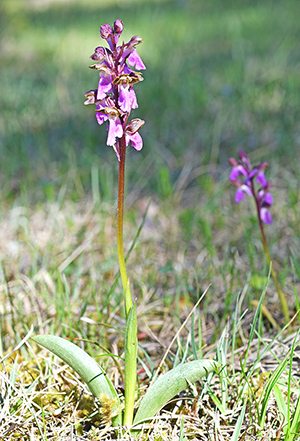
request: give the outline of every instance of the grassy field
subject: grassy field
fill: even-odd
[[[148,385],[143,362],[154,371],[173,338],[204,291],[209,289],[173,344],[164,366],[165,371],[183,360],[205,357],[218,359],[224,367],[221,375],[199,383],[162,411],[153,428],[140,439],[217,440],[297,440],[300,429],[298,330],[300,321],[297,314],[286,328],[272,277],[268,283],[268,270],[253,206],[250,199],[234,205],[234,190],[230,184],[228,158],[243,148],[254,163],[269,162],[268,178],[274,183],[273,224],[265,228],[274,266],[289,303],[291,319],[298,311],[300,283],[299,108],[300,85],[299,24],[300,3],[296,0],[276,1],[128,0],[80,0],[76,1],[2,0],[0,7],[0,109],[1,194],[0,209],[0,303],[2,367],[0,401],[0,439],[28,440],[115,439],[113,430],[101,435],[99,414],[95,410],[97,405],[73,372],[27,338],[21,348],[17,346],[31,330],[79,340],[79,344],[102,363],[117,385],[121,386],[125,323],[117,260],[116,233],[117,162],[114,152],[105,145],[106,129],[97,125],[92,107],[83,107],[84,93],[97,86],[97,74],[88,68],[94,47],[104,44],[99,35],[99,25],[121,18],[125,25],[124,40],[138,34],[144,39],[138,50],[148,68],[137,90],[139,107],[133,115],[147,121],[141,132],[145,144],[140,154],[129,148],[126,167],[125,238],[128,271],[138,305],[140,356],[139,379],[142,387]],[[121,357],[119,369],[115,365],[110,353]]]

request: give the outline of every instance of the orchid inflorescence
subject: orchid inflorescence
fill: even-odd
[[[137,36],[132,37],[128,43],[123,42],[121,46],[117,46],[118,41],[123,29],[123,22],[119,19],[114,22],[113,30],[109,24],[102,25],[100,28],[100,36],[107,41],[109,48],[101,47],[96,47],[95,52],[90,58],[98,63],[88,66],[92,69],[98,70],[100,78],[97,90],[89,90],[85,95],[87,99],[84,104],[96,104],[96,116],[98,124],[100,125],[107,121],[109,122],[107,145],[113,147],[116,153],[118,159],[120,162],[120,151],[119,140],[125,136],[125,143],[127,147],[130,143],[138,151],[142,149],[143,144],[142,139],[138,132],[145,122],[138,118],[133,119],[128,124],[128,120],[131,110],[138,107],[136,96],[132,86],[137,83],[143,80],[141,73],[133,70],[133,67],[140,70],[147,69],[136,50],[136,46],[142,42],[142,38]]]
[[[238,156],[239,154],[240,161],[238,161],[234,158],[230,158],[229,162],[233,167],[230,175],[230,179],[234,185],[238,187],[235,196],[235,202],[238,203],[245,198],[245,194],[253,196],[256,202],[260,218],[265,224],[271,224],[273,221],[269,209],[273,203],[273,196],[269,191],[273,186],[271,182],[267,181],[265,176],[264,171],[268,166],[267,162],[263,162],[256,166],[252,167],[248,157],[244,151],[239,151]],[[254,179],[261,187],[256,191],[254,184]],[[242,180],[239,178],[241,177],[245,178]]]

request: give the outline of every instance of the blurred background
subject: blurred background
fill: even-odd
[[[272,214],[274,222],[265,229],[272,259],[282,287],[286,291],[291,314],[300,310],[300,160],[300,0],[0,0],[0,356],[20,342],[33,323],[35,332],[87,339],[101,345],[86,342],[87,352],[98,357],[104,343],[110,353],[122,356],[124,345],[119,329],[124,326],[123,294],[118,272],[116,237],[116,207],[118,163],[114,150],[106,146],[107,131],[96,123],[94,106],[84,106],[84,93],[98,86],[98,73],[88,68],[95,47],[107,44],[99,35],[100,25],[122,19],[125,28],[122,37],[126,43],[133,35],[141,36],[144,42],[137,48],[148,70],[143,71],[144,80],[135,87],[139,106],[131,115],[147,121],[140,132],[145,143],[141,153],[129,147],[126,158],[126,201],[124,213],[124,245],[133,296],[138,299],[139,331],[147,361],[154,367],[202,293],[209,287],[204,299],[176,340],[178,348],[166,363],[188,359],[196,340],[200,357],[212,349],[213,342],[220,338],[225,349],[232,331],[232,356],[236,357],[236,370],[249,347],[246,338],[252,330],[255,306],[265,290],[269,268],[264,254],[253,201],[249,198],[238,205],[234,203],[235,190],[229,181],[228,158],[243,148],[254,165],[266,160],[271,165],[265,176],[274,183]],[[250,346],[255,364],[260,350],[283,321],[278,295],[271,278],[264,301],[268,315],[259,319],[259,343]],[[8,408],[13,419],[16,411],[27,420],[28,410],[27,382],[20,387],[26,391],[25,411],[20,411],[20,392],[10,384],[18,369],[32,382],[31,366],[23,369],[22,358],[9,357],[13,366],[7,370],[10,377],[8,389],[17,400]],[[5,433],[21,429],[13,420],[2,418]],[[100,360],[107,372],[113,367],[111,356]],[[41,430],[52,426],[52,409],[49,413],[50,423],[41,420]],[[48,398],[50,364],[42,362],[46,369]],[[234,401],[234,387],[230,391],[228,409]],[[269,372],[273,364],[262,368]],[[258,377],[260,386],[266,377]]]
[[[300,3],[296,0],[282,1],[188,0],[2,0],[0,7],[0,88],[0,142],[1,160],[0,181],[2,198],[8,199],[24,189],[39,200],[52,198],[67,179],[76,199],[91,188],[93,175],[98,177],[101,197],[115,197],[114,185],[117,174],[117,162],[113,151],[105,145],[106,135],[105,128],[97,126],[93,106],[83,106],[85,92],[97,86],[98,74],[88,68],[94,47],[106,44],[99,36],[99,25],[121,18],[125,27],[123,37],[126,42],[135,34],[144,38],[138,50],[146,65],[145,80],[137,86],[138,108],[133,115],[147,121],[141,132],[145,145],[141,153],[130,150],[127,157],[128,186],[132,192],[158,195],[163,198],[173,190],[197,186],[202,175],[209,172],[213,180],[228,179],[227,158],[243,148],[255,160],[277,161],[278,167],[288,167],[298,172],[300,135],[299,115],[300,77]]]

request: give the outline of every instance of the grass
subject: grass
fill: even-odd
[[[300,230],[299,165],[299,104],[298,1],[233,2],[173,1],[109,1],[27,2],[4,0],[0,7],[1,88],[0,140],[1,162],[0,240],[1,356],[14,352],[3,361],[1,370],[0,439],[105,439],[97,405],[75,373],[26,338],[33,325],[35,333],[51,333],[73,339],[101,362],[116,384],[122,385],[124,325],[121,285],[118,275],[115,226],[117,169],[114,153],[105,146],[105,131],[97,127],[92,110],[83,107],[83,93],[96,86],[96,73],[88,70],[89,56],[100,42],[97,32],[100,24],[122,18],[128,34],[142,35],[144,41],[139,50],[148,68],[137,91],[139,108],[135,115],[147,120],[142,132],[145,146],[140,154],[129,150],[127,165],[127,182],[124,237],[129,251],[139,227],[143,225],[126,263],[138,302],[140,354],[139,381],[145,388],[182,323],[208,285],[208,292],[170,349],[162,369],[166,370],[184,360],[203,357],[218,357],[224,367],[220,374],[192,387],[161,412],[150,429],[148,439],[252,440],[299,440],[298,317],[285,329],[273,281],[268,279],[268,270],[251,204],[233,205],[234,191],[229,184],[227,159],[242,147],[255,163],[266,159],[270,164],[268,175],[275,184],[272,213],[275,223],[266,229],[271,253],[282,285],[288,296],[291,314],[299,310],[299,234]],[[265,289],[264,304],[273,322],[258,303]],[[109,428],[105,438],[115,436]],[[24,337],[24,344],[14,351]]]

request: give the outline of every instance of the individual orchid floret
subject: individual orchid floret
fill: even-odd
[[[115,41],[117,44],[119,37],[123,31],[123,22],[119,19],[117,19],[114,23],[114,31]]]
[[[96,47],[95,50],[94,54],[89,57],[94,61],[102,61],[106,60],[107,56],[108,56],[107,49],[102,47]]]
[[[108,135],[107,140],[107,146],[115,146],[117,138],[121,138],[123,136],[124,132],[120,116],[121,114],[119,110],[114,106],[114,102],[111,98],[107,97],[107,98],[102,100],[98,100],[96,108],[96,113],[97,121],[99,125],[103,124],[105,121],[109,121]]]
[[[238,154],[240,159],[240,162],[234,158],[229,158],[229,164],[233,167],[230,174],[230,179],[237,188],[235,196],[235,202],[238,203],[245,198],[246,193],[247,194],[254,197],[258,210],[261,221],[268,225],[273,222],[269,209],[273,203],[273,198],[269,190],[274,186],[269,182],[267,181],[265,176],[264,171],[268,166],[267,162],[263,162],[253,168],[248,157],[244,151],[240,151]],[[254,181],[261,185],[260,189],[256,192]]]
[[[132,37],[128,43],[117,46],[120,37],[123,31],[123,22],[119,19],[114,22],[113,28],[109,24],[105,24],[100,27],[100,36],[107,41],[109,48],[100,47],[96,47],[94,53],[90,58],[97,63],[88,67],[99,71],[99,80],[97,90],[91,90],[85,94],[86,98],[85,104],[96,104],[96,116],[98,124],[108,123],[108,130],[107,145],[113,146],[119,161],[120,159],[120,148],[117,144],[123,139],[124,148],[130,144],[137,150],[141,149],[143,144],[141,136],[137,132],[144,122],[133,131],[127,122],[132,109],[138,108],[136,96],[133,86],[137,83],[144,80],[141,73],[134,70],[133,68],[142,70],[146,68],[142,60],[136,50],[136,46],[142,42],[141,37],[136,36]]]
[[[111,37],[113,32],[111,26],[109,24],[105,24],[100,26],[100,34],[102,38],[106,40]]]
[[[133,147],[138,151],[142,150],[143,143],[142,138],[139,134],[138,131],[144,124],[146,122],[138,118],[136,118],[131,121],[126,127],[125,132],[126,146],[128,146],[130,142],[132,146]]]
[[[107,41],[112,51],[116,49],[115,48],[118,42],[120,36],[123,30],[123,25],[122,21],[118,19],[114,23],[114,28],[113,30],[109,24],[102,25],[100,28],[100,33],[101,37]]]
[[[87,92],[86,91],[85,96],[87,99],[84,103],[85,105],[92,104],[96,104],[96,102],[97,90],[91,90]]]

